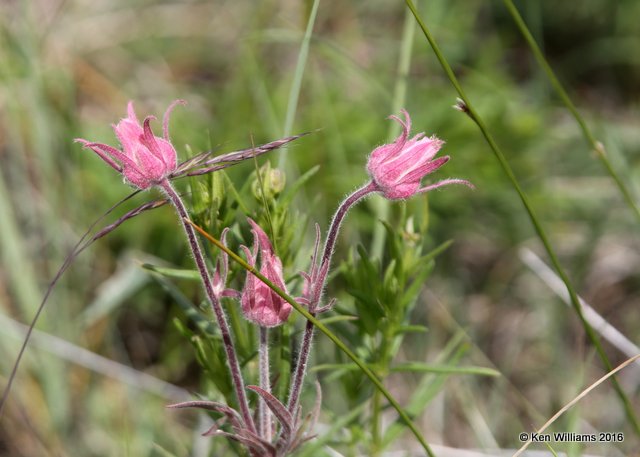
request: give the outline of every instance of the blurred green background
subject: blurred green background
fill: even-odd
[[[169,131],[180,156],[213,148],[225,152],[273,140],[290,133],[313,131],[282,153],[270,153],[272,166],[284,165],[289,182],[319,163],[321,169],[302,189],[293,206],[324,229],[341,198],[366,180],[366,154],[398,133],[386,117],[404,106],[412,115],[415,131],[436,134],[447,142],[442,152],[453,159],[431,179],[460,177],[475,183],[476,191],[454,187],[385,208],[373,197],[353,212],[342,233],[337,258],[342,260],[355,242],[372,247],[380,218],[391,221],[404,210],[429,227],[423,241],[432,248],[451,238],[455,244],[439,257],[412,319],[429,327],[429,333],[407,339],[405,352],[435,361],[452,336],[464,331],[469,362],[499,370],[501,378],[452,377],[417,421],[429,441],[457,448],[515,448],[518,433],[539,425],[604,372],[576,317],[520,259],[520,247],[543,253],[522,206],[473,122],[452,107],[457,96],[419,31],[403,43],[410,23],[404,2],[372,1],[364,2],[320,1],[291,131],[286,133],[286,120],[301,43],[313,3],[287,0],[255,2],[209,1],[11,0],[0,2],[0,311],[18,321],[27,323],[65,255],[91,223],[130,191],[117,174],[72,141],[78,137],[116,144],[110,125],[125,115],[127,100],[134,100],[140,118],[150,112],[159,117],[170,102],[179,97],[189,103],[174,112]],[[530,197],[579,293],[621,332],[637,342],[640,327],[638,222],[549,85],[501,2],[483,0],[419,1],[421,13]],[[192,263],[169,208],[160,209],[128,222],[80,256],[53,293],[38,329],[187,390],[198,391],[201,375],[188,342],[176,330],[171,319],[182,316],[173,299],[138,266],[145,261],[190,267]],[[142,383],[137,388],[46,352],[54,345],[38,339],[30,347],[0,425],[0,454],[14,456],[53,455],[207,455],[208,440],[196,437],[202,430],[194,414],[166,412],[163,406],[182,393]],[[516,2],[527,24],[623,180],[636,196],[640,159],[640,1],[563,1]],[[623,431],[626,443],[587,448],[594,455],[630,455],[640,442],[627,424],[616,394],[606,383],[562,419],[556,430]],[[22,337],[3,319],[0,335],[0,385],[5,383]],[[631,366],[620,380],[639,410],[640,371]],[[255,167],[249,162],[228,170],[232,181],[240,187]],[[412,381],[397,377],[390,386],[400,400]],[[617,348],[604,345],[614,366],[627,358]],[[118,215],[153,197],[148,191],[129,203]],[[408,73],[398,71],[402,51],[410,50]],[[340,411],[340,398],[328,398],[324,410]],[[198,297],[198,286],[178,283],[189,297]],[[348,301],[337,280],[328,291]],[[304,236],[310,241],[314,230],[308,222]]]

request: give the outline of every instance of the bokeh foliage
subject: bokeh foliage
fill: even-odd
[[[109,125],[125,114],[126,101],[134,99],[139,113],[160,114],[173,98],[186,99],[188,107],[176,110],[169,128],[180,156],[215,148],[223,152],[282,137],[298,52],[312,2],[125,1],[12,1],[0,4],[0,244],[1,248],[0,299],[1,312],[25,323],[31,317],[47,282],[86,227],[130,190],[101,161],[71,142],[77,136],[114,144]],[[372,197],[350,214],[342,232],[329,295],[339,298],[336,314],[363,318],[331,324],[385,375],[388,387],[412,410],[429,441],[470,448],[516,447],[518,433],[542,422],[602,372],[573,313],[522,265],[517,249],[525,245],[541,252],[523,209],[472,122],[452,108],[456,96],[423,38],[415,35],[403,106],[411,113],[416,131],[434,133],[448,142],[442,152],[453,156],[438,177],[462,177],[476,184],[475,192],[456,187],[392,206],[382,222],[377,216],[379,203]],[[637,223],[550,87],[501,3],[482,0],[420,2],[420,9],[465,88],[499,142],[545,224],[579,292],[620,331],[633,339],[640,325]],[[230,246],[251,245],[245,214],[270,227],[293,290],[301,286],[295,274],[308,263],[316,220],[324,231],[339,200],[366,179],[364,164],[371,148],[388,140],[397,70],[406,12],[403,2],[333,2],[320,2],[293,130],[314,132],[287,148],[285,191],[267,204],[255,195],[256,168],[268,161],[276,168],[279,154],[211,176],[184,180],[179,188],[190,195],[197,220],[216,234],[231,225]],[[79,258],[55,292],[38,328],[206,397],[224,393],[225,385],[212,386],[197,360],[216,371],[222,361],[185,310],[203,300],[198,282],[158,275],[140,267],[140,263],[189,270],[192,264],[172,213],[166,206],[126,223]],[[202,428],[193,415],[163,411],[168,399],[60,360],[33,344],[0,429],[0,449],[8,455],[196,455],[224,450],[227,443],[193,438]],[[624,180],[637,192],[640,133],[640,39],[638,2],[595,0],[572,2],[516,2],[528,25]],[[370,412],[359,404],[374,394],[357,371],[318,370],[325,392],[324,425],[341,424],[332,445],[347,453],[371,441]],[[500,371],[500,378],[464,374],[395,372],[376,358],[382,340],[372,326],[381,315],[428,328],[428,332],[409,332],[392,350],[398,364],[416,360],[436,366],[484,366]],[[596,429],[625,432],[629,440],[618,447],[624,455],[637,444],[609,386],[598,390],[556,426],[559,431],[579,431],[588,423]],[[391,299],[413,281],[423,282],[401,313],[386,300],[367,302],[375,295]],[[0,340],[3,377],[8,373],[19,339],[5,331]],[[384,222],[392,229],[382,259],[371,257],[374,228]],[[317,339],[315,364],[343,364],[329,341]],[[254,372],[250,327],[237,316],[248,373]],[[300,322],[283,332],[282,371],[286,373],[289,344],[296,337]],[[449,239],[454,243],[427,265],[417,260]],[[621,379],[637,403],[638,375],[631,371]],[[414,444],[406,433],[391,446],[408,450]],[[625,358],[613,347],[605,346],[614,365]],[[119,214],[156,195],[142,193]],[[294,191],[294,182],[319,165],[319,169]],[[588,452],[604,454],[616,446],[593,447]],[[236,269],[233,280],[239,284],[244,274]],[[383,410],[386,425],[396,417]],[[576,456],[585,449],[567,446]],[[312,405],[314,388],[304,406]]]

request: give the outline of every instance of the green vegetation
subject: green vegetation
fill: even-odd
[[[126,115],[126,101],[134,99],[138,113],[160,115],[174,98],[188,101],[171,116],[171,136],[181,160],[205,150],[226,152],[265,143],[293,133],[311,132],[285,148],[210,175],[177,180],[195,222],[216,237],[228,226],[231,251],[252,243],[246,215],[262,224],[283,261],[290,296],[299,296],[303,281],[297,273],[308,268],[317,221],[323,234],[340,199],[367,180],[365,165],[371,149],[396,137],[396,124],[385,119],[405,107],[412,116],[414,133],[435,134],[447,142],[441,153],[452,159],[428,181],[453,177],[471,180],[476,191],[455,185],[399,203],[372,196],[351,211],[341,231],[326,295],[337,299],[335,310],[317,317],[363,361],[403,407],[437,457],[440,443],[457,449],[516,450],[519,432],[530,432],[608,371],[631,356],[605,338],[598,352],[575,310],[563,303],[520,252],[530,248],[549,265],[553,264],[512,183],[473,120],[479,119],[509,166],[574,291],[635,344],[640,326],[637,187],[640,159],[640,4],[634,0],[569,2],[413,1],[473,110],[470,116],[452,108],[459,95],[405,2],[303,2],[285,1],[243,2],[127,0],[54,2],[19,0],[0,3],[0,385],[4,385],[24,334],[6,318],[29,323],[51,278],[89,225],[132,190],[94,155],[71,141],[78,137],[116,144],[110,125]],[[177,456],[244,455],[240,447],[221,438],[200,438],[218,415],[164,409],[167,404],[195,397],[234,403],[223,353],[183,236],[170,207],[164,206],[129,220],[78,257],[52,293],[28,350],[0,423],[0,455]],[[302,408],[305,414],[313,410],[316,378],[323,388],[317,438],[300,449],[298,455],[382,455],[393,450],[425,454],[415,437],[364,374],[324,334],[317,332]],[[614,443],[549,443],[557,454],[630,455],[640,442],[634,421],[640,408],[636,367],[629,367],[618,375],[619,389],[608,380],[555,422],[549,432],[622,432],[626,440]],[[291,323],[273,332],[277,397],[284,398],[304,319],[295,312]],[[257,383],[257,330],[243,318],[236,301],[224,300],[248,384]],[[122,205],[102,226],[160,194],[146,190]],[[513,16],[516,7],[541,52],[533,51]],[[240,288],[246,272],[232,262],[229,283]],[[212,265],[220,252],[214,245],[203,243]]]

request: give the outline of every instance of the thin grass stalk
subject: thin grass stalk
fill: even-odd
[[[70,251],[59,269],[49,284],[45,293],[29,325],[19,352],[14,363],[2,396],[0,400],[0,419],[2,416],[3,411],[8,398],[19,367],[35,326],[55,286],[61,277],[72,264],[76,257],[96,240],[106,234],[104,229],[100,231],[86,242],[85,241],[93,229],[106,217],[122,204],[140,192],[136,191],[121,200],[93,222]],[[116,225],[111,223],[110,227]]]
[[[292,84],[289,94],[287,108],[287,112],[285,122],[284,131],[289,132],[292,130],[297,108],[299,97],[301,90],[302,80],[307,61],[310,43],[320,1],[314,0],[304,36],[301,44]],[[278,168],[285,170],[286,162],[287,148],[283,148],[279,153]]]
[[[570,112],[579,126],[586,141],[595,152],[598,157],[615,183],[629,206],[634,212],[636,217],[640,220],[640,210],[629,190],[618,173],[614,169],[606,154],[606,150],[603,144],[597,140],[557,77],[531,33],[519,12],[511,0],[503,0],[503,2],[531,50],[539,64],[543,69],[556,93],[566,107]]]
[[[243,259],[205,231],[200,227],[188,219],[184,219],[185,224],[190,225],[209,241],[226,253],[229,257],[243,268],[254,275],[274,292],[286,301],[298,312],[323,333],[342,351],[354,362],[371,381],[374,385],[385,397],[397,412],[401,419],[411,431],[419,442],[429,457],[435,457],[435,455],[421,433],[408,415],[397,401],[385,387],[367,365],[352,351],[332,332],[328,328],[301,305],[286,293],[275,285],[255,268],[250,265]]]
[[[572,400],[564,406],[555,414],[540,428],[535,432],[540,435],[563,414],[601,384],[607,379],[628,366],[640,359],[640,354],[638,354],[628,359],[613,370],[609,372],[585,389]],[[520,456],[532,442],[530,437],[513,456],[514,457]]]
[[[220,330],[235,392],[241,414],[247,428],[255,433],[256,431],[255,424],[249,408],[244,382],[241,371],[240,366],[224,311],[214,291],[214,287],[196,234],[192,226],[184,221],[188,219],[188,213],[181,199],[169,181],[165,180],[159,186],[165,193],[175,208],[187,236],[188,241],[208,299]]]
[[[417,12],[412,0],[405,0],[406,4],[413,14],[448,78],[456,90],[463,104],[461,108],[476,124],[498,161],[503,171],[516,191],[533,225],[535,230],[560,278],[567,288],[572,304],[590,341],[594,346],[607,371],[611,371],[613,368],[606,354],[598,337],[584,316],[576,293],[549,240],[528,198],[522,189],[504,155],[478,113],[475,111],[448,62],[442,53],[426,25]],[[630,401],[615,377],[612,377],[612,384],[622,403],[626,414],[636,433],[640,437],[640,426]]]
[[[138,370],[95,353],[58,336],[32,328],[6,316],[0,314],[0,325],[2,329],[2,333],[24,341],[27,332],[31,331],[32,346],[39,350],[47,352],[60,359],[82,368],[132,387],[139,391],[153,394],[173,402],[185,401],[191,398],[190,392],[175,385],[153,376],[143,371]]]
[[[621,352],[627,356],[632,357],[640,353],[640,346],[637,345],[595,311],[592,307],[579,296],[578,296],[586,318],[602,337]],[[557,276],[534,252],[527,248],[521,248],[519,251],[519,256],[523,263],[529,267],[543,283],[544,283],[569,306],[571,306],[566,290]],[[640,362],[638,366],[640,369]]]

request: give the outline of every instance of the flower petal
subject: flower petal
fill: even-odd
[[[403,133],[391,144],[386,144],[375,148],[368,159],[367,170],[372,179],[372,184],[388,199],[404,199],[433,187],[420,188],[420,181],[427,175],[437,170],[449,160],[448,156],[435,158],[444,142],[433,135],[427,138],[424,133],[419,133],[408,140],[411,126],[411,120],[409,114],[402,109],[405,121],[396,116],[389,116],[403,126]]]

